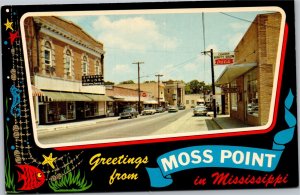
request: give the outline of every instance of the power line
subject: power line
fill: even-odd
[[[240,17],[234,16],[233,15],[222,12],[218,12],[229,17],[242,21],[249,23],[253,23],[260,26],[264,26],[269,28],[280,29],[280,27],[268,25],[253,21],[248,20]]]

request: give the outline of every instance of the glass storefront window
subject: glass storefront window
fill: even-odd
[[[47,119],[47,123],[51,123],[64,121],[69,120],[73,120],[76,118],[75,111],[75,102],[49,102],[47,108],[47,113],[46,117]]]
[[[98,102],[88,102],[90,103],[85,103],[85,117],[90,117],[97,116],[99,115],[98,108]]]
[[[237,111],[238,94],[236,93],[230,93],[231,103],[231,110]],[[230,87],[232,88],[237,87],[236,81],[232,81],[234,82],[230,83]]]
[[[254,70],[246,74],[247,93],[247,100],[246,98],[247,104],[247,114],[250,115],[258,117],[258,112],[259,108],[258,99],[257,80],[257,69]]]

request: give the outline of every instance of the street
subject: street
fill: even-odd
[[[101,140],[123,138],[128,138],[150,136],[157,136],[166,134],[189,133],[205,131],[219,129],[219,127],[213,122],[209,116],[200,116],[194,117],[192,109],[188,109],[186,110],[180,110],[175,113],[170,113],[166,112],[162,113],[157,113],[154,115],[142,116],[138,116],[138,118],[132,119],[124,119],[114,118],[110,120],[100,120],[95,124],[56,130],[54,131],[40,132],[38,129],[38,140],[43,144],[49,144],[64,143],[86,141]]]

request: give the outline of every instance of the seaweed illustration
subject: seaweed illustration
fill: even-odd
[[[84,174],[82,179],[81,176],[80,170],[77,171],[77,175],[75,171],[70,171],[70,169],[68,166],[65,172],[66,174],[63,175],[61,179],[49,182],[49,187],[55,192],[80,192],[84,191],[88,189],[92,186],[92,181],[89,185],[85,177],[85,175]]]

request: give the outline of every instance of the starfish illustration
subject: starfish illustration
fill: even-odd
[[[7,21],[4,25],[6,26],[6,30],[11,29],[13,32],[13,27],[12,26],[13,22],[10,22],[7,18]]]
[[[44,155],[42,155],[45,160],[42,162],[42,166],[43,165],[49,164],[54,170],[55,168],[53,164],[53,163],[57,158],[58,157],[52,158],[52,153],[50,153],[49,157],[48,157]]]
[[[14,33],[10,32],[9,31],[10,37],[9,37],[11,45],[13,45],[13,44],[15,40],[15,39],[20,37],[19,34],[18,30],[17,32]]]

